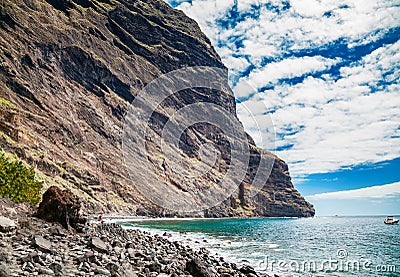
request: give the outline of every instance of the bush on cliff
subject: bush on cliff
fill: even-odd
[[[10,198],[14,202],[18,203],[23,202],[29,202],[32,206],[39,202],[40,198],[40,190],[42,189],[43,183],[39,181],[35,180],[35,173],[33,167],[28,167],[24,166],[22,162],[16,159],[11,159],[4,154],[6,153],[0,152],[0,196]]]

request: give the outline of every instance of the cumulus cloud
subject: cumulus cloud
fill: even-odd
[[[216,49],[234,76],[234,92],[239,101],[238,115],[248,132],[255,137],[256,142],[271,150],[276,150],[277,154],[289,163],[291,172],[296,180],[301,180],[309,174],[335,171],[342,168],[367,163],[373,163],[395,158],[400,156],[400,47],[400,6],[393,1],[379,0],[305,0],[301,1],[281,0],[193,0],[180,2],[177,7],[199,22],[200,27],[211,39]],[[276,141],[271,143],[272,135],[276,130]]]
[[[375,199],[394,198],[400,196],[400,182],[395,183],[389,184],[358,189],[333,192],[317,194],[308,197],[306,198],[312,201],[315,200],[336,199],[340,200],[347,199]]]
[[[261,87],[274,84],[277,81],[284,78],[292,78],[300,76],[307,73],[313,73],[315,72],[329,69],[330,67],[338,62],[338,60],[327,59],[318,55],[313,57],[290,58],[277,62],[269,63],[261,69],[255,70],[251,73],[249,77],[244,79],[251,84],[256,87]]]

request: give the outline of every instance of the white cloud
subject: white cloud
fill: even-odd
[[[255,14],[250,4],[261,3],[260,11],[257,16],[244,16],[240,22],[224,28],[216,23],[235,5],[233,0],[193,0],[178,7],[198,21],[202,29],[211,39],[218,52],[233,74],[239,74],[253,67],[249,75],[241,79],[235,91],[236,96],[247,100],[238,106],[238,114],[247,131],[254,136],[258,144],[271,138],[271,130],[275,128],[278,133],[276,147],[294,146],[276,153],[289,163],[291,173],[298,181],[308,174],[334,171],[344,167],[393,159],[400,156],[400,41],[382,45],[378,49],[351,63],[342,63],[349,59],[345,54],[357,55],[355,48],[375,41],[390,29],[400,27],[400,7],[395,1],[377,0],[319,0],[287,1],[291,4],[285,8],[285,1],[275,0],[238,0],[238,10],[250,14]],[[294,85],[279,83],[280,79],[304,76],[311,75]],[[336,43],[337,48],[326,53],[326,58],[320,52]],[[271,85],[269,90],[254,96],[256,89]],[[338,74],[328,71],[339,66]],[[314,73],[326,71],[322,77]],[[264,133],[259,135],[257,124]],[[292,53],[303,50],[304,55]]]
[[[295,144],[293,148],[289,150],[279,151],[277,154],[291,163],[295,161],[303,160],[303,162],[291,164],[291,172],[299,176],[314,173],[328,172],[337,170],[344,166],[349,166],[367,162],[377,162],[395,158],[400,156],[400,140],[399,136],[400,114],[400,84],[397,82],[385,88],[372,92],[372,88],[377,85],[379,81],[383,79],[386,72],[393,70],[398,73],[398,67],[394,67],[390,64],[397,62],[400,65],[400,59],[393,55],[393,51],[400,51],[400,42],[388,47],[384,47],[365,57],[362,61],[350,68],[342,68],[342,72],[352,71],[352,74],[344,74],[343,78],[337,81],[331,80],[326,81],[318,78],[308,78],[298,85],[292,86],[283,86],[267,92],[265,98],[275,104],[276,111],[271,115],[273,119],[278,133],[291,133],[284,130],[289,126],[294,129],[303,126],[299,132],[285,136],[277,145]]]
[[[300,49],[329,43],[341,38],[358,44],[360,39],[367,41],[373,38],[372,34],[382,29],[390,28],[400,23],[400,7],[393,2],[382,0],[346,0],[338,1],[334,0],[320,1],[312,0],[290,1],[291,8],[278,12],[269,10],[264,4],[268,4],[282,9],[283,1],[252,0],[246,1],[238,1],[238,11],[252,11],[250,5],[260,3],[260,16],[256,19],[248,16],[233,28],[221,29],[217,24],[217,19],[221,19],[234,4],[234,0],[192,0],[191,3],[187,2],[183,3],[177,7],[198,21],[204,32],[215,42],[219,40],[227,42],[227,38],[234,34],[240,34],[246,36],[247,41],[244,47],[231,46],[233,52],[237,53],[248,54],[255,58],[266,55],[280,53],[286,49],[281,46],[292,41],[291,48]],[[322,17],[327,11],[331,16]]]
[[[313,57],[290,58],[283,60],[279,62],[270,63],[262,68],[263,69],[254,70],[246,80],[251,84],[256,87],[262,87],[274,83],[280,79],[297,77],[307,73],[313,73],[319,71],[326,70],[337,63],[339,60],[326,59],[326,58],[319,56]]]
[[[317,194],[308,197],[306,198],[312,201],[314,200],[337,199],[341,199],[339,200],[348,199],[360,199],[372,198],[376,199],[400,197],[400,182],[395,183],[378,186],[375,186],[358,189],[333,192]]]

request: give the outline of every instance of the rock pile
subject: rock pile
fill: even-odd
[[[14,230],[0,232],[0,276],[113,276],[120,277],[138,276],[142,277],[171,276],[257,276],[258,274],[250,267],[239,268],[234,264],[226,262],[221,258],[217,258],[209,255],[206,249],[196,251],[177,242],[173,242],[162,236],[153,236],[148,233],[138,230],[127,230],[116,224],[97,224],[87,225],[83,233],[70,232],[57,223],[48,223],[34,217],[19,222]]]

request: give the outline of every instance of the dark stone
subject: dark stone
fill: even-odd
[[[253,267],[246,265],[245,265],[240,268],[240,272],[242,272],[242,273],[247,275],[249,274],[253,274],[257,276],[257,272],[255,271]]]
[[[121,242],[117,240],[115,240],[114,242],[113,240],[112,247],[116,248],[114,247],[121,247],[122,249],[123,246]]]
[[[23,64],[29,66],[29,67],[34,68],[35,66],[35,65],[31,57],[27,54],[26,54],[22,57],[21,61]]]
[[[49,266],[53,271],[55,276],[60,277],[65,276],[65,271],[62,264],[58,263],[59,262],[55,262],[53,263]]]
[[[81,232],[83,228],[87,221],[87,219],[81,215],[80,211],[81,209],[81,200],[70,191],[66,190],[62,191],[59,187],[52,186],[44,193],[42,202],[41,202],[35,215],[37,217],[49,222],[57,222],[61,224],[64,228],[68,229],[71,227],[75,229],[76,231]]]
[[[196,258],[194,258],[186,263],[186,268],[185,270],[195,277],[211,277],[215,275],[211,272],[210,271],[205,263]]]
[[[72,2],[73,1],[67,0],[46,0],[46,2],[47,2],[54,7],[54,8],[59,10],[69,15],[69,14],[68,10],[72,8],[73,7]]]
[[[151,263],[148,267],[151,272],[155,272],[160,273],[162,269],[162,265],[161,264],[157,262],[152,262],[154,263]]]

